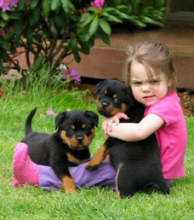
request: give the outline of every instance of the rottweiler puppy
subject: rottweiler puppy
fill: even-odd
[[[74,181],[69,170],[69,166],[76,166],[84,162],[89,161],[90,155],[89,146],[95,134],[94,126],[98,127],[98,115],[91,111],[81,111],[77,110],[62,112],[56,116],[56,127],[57,131],[52,135],[45,133],[33,132],[31,125],[32,119],[36,111],[36,107],[29,115],[26,121],[25,132],[26,135],[22,141],[28,145],[29,155],[32,161],[38,164],[42,165],[51,166],[58,177],[61,180],[63,189],[67,192],[71,192],[76,193]]]
[[[134,193],[153,183],[156,183],[161,191],[166,194],[169,194],[169,188],[163,176],[162,167],[160,160],[160,152],[156,137],[154,134],[145,139],[137,142],[126,142],[112,137],[108,137],[104,144],[100,147],[95,156],[86,166],[87,170],[91,171],[97,168],[109,153],[110,161],[116,170],[117,172],[116,178],[117,192],[117,197],[132,197]],[[119,112],[125,113],[129,118],[129,120],[120,119],[122,120],[119,122],[140,122],[144,115],[145,107],[135,100],[129,88],[127,88],[123,82],[115,80],[106,80],[97,84],[95,93],[98,94],[98,104],[97,109],[100,114],[106,117],[110,117]]]

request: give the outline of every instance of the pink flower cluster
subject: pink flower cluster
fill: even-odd
[[[67,70],[63,70],[63,74],[61,78],[68,81],[75,81],[79,83],[81,82],[81,75],[79,75],[77,70],[75,69],[69,70],[71,69],[65,69]]]
[[[46,112],[47,115],[51,115],[55,117],[58,115],[56,114],[55,114],[51,106],[50,109],[47,111]]]
[[[17,5],[19,1],[20,0],[0,0],[0,8],[1,8],[3,12],[8,11],[12,10],[9,8],[11,7],[17,7]]]
[[[93,7],[100,8],[104,6],[105,0],[96,0],[93,2],[91,2],[91,6]]]

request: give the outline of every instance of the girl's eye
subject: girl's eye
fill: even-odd
[[[143,83],[139,82],[134,82],[133,84],[137,86],[141,85]]]
[[[152,84],[158,84],[158,80],[152,80]]]
[[[119,98],[115,98],[114,101],[115,102],[117,103],[121,101],[120,100]]]

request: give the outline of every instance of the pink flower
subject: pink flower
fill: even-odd
[[[4,34],[4,33],[1,29],[0,31],[0,36],[3,36]]]
[[[78,71],[76,69],[72,69],[70,75],[73,76],[77,76],[78,75]]]
[[[62,72],[66,75],[71,75],[71,70],[69,69],[65,70]]]
[[[93,2],[91,2],[91,6],[93,7],[100,8],[104,6],[105,0],[96,0]]]
[[[53,115],[55,118],[56,115],[53,110],[51,106],[50,109],[51,110],[46,111],[46,114],[49,115]]]
[[[76,75],[78,76],[72,76],[70,80],[71,81],[75,81],[79,83],[81,82],[81,75]]]
[[[18,4],[19,0],[0,0],[0,9],[1,7],[3,12],[8,11],[12,10],[9,8],[11,7],[17,7],[17,2]]]
[[[60,74],[59,77],[62,77],[60,78],[69,82],[70,81],[75,81],[79,83],[81,82],[81,75],[79,75],[77,70],[75,69],[69,70],[71,69],[65,69],[67,70],[63,70],[63,74]]]
[[[84,13],[88,13],[88,8],[85,8],[83,9]]]

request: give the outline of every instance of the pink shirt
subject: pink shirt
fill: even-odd
[[[150,107],[146,107],[144,116],[151,114],[155,114],[162,118],[166,123],[157,131],[155,133],[159,145],[160,151],[160,158],[162,165],[163,174],[165,179],[170,179],[179,178],[185,176],[185,171],[184,160],[187,143],[187,130],[185,120],[182,109],[179,97],[175,91],[173,91],[167,96],[160,100]]]

